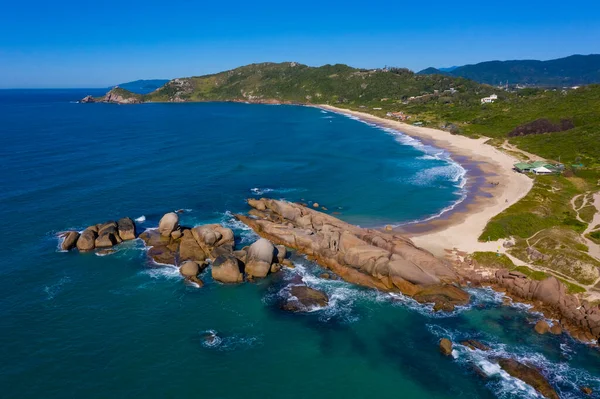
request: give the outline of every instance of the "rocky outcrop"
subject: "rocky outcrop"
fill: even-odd
[[[102,101],[107,103],[130,104],[136,104],[141,103],[141,96],[135,94],[126,90],[122,89],[116,86],[108,92],[107,92]]]
[[[489,351],[490,349],[488,346],[476,340],[470,339],[461,342],[461,345],[463,345],[473,350]]]
[[[439,345],[440,351],[443,355],[448,356],[450,356],[452,353],[453,344],[450,340],[446,338],[442,338],[440,341]]]
[[[200,246],[194,237],[192,231],[188,229],[184,229],[181,234],[179,248],[179,261],[182,262],[190,260],[201,263],[204,262],[208,255]]]
[[[545,334],[550,331],[550,327],[548,323],[544,320],[539,320],[536,324],[534,328],[537,333],[542,335]]]
[[[275,256],[275,248],[271,242],[263,238],[261,238],[251,245],[248,250],[246,260],[246,274],[251,277],[255,277],[262,278],[266,277],[270,270]]]
[[[78,250],[83,252],[93,250],[95,247],[95,243],[97,235],[97,232],[95,228],[88,228],[82,232],[77,242],[77,246]]]
[[[323,292],[304,285],[293,285],[289,287],[290,295],[281,305],[281,309],[292,312],[306,312],[327,306],[329,299],[327,295]]]
[[[497,289],[505,290],[507,294],[519,300],[532,303],[537,311],[541,311],[549,318],[559,319],[560,323],[554,323],[550,331],[555,334],[561,334],[564,327],[574,338],[587,342],[600,340],[600,309],[597,305],[593,306],[586,301],[582,301],[575,295],[568,294],[565,285],[556,278],[552,276],[541,281],[531,280],[521,273],[511,271],[504,269],[500,269],[491,274],[487,271],[471,272],[464,277],[477,284],[484,283],[489,283]]]
[[[532,387],[543,396],[549,399],[560,399],[557,393],[554,389],[541,373],[535,368],[519,362],[513,359],[505,358],[499,360],[500,367],[510,375],[523,381]]]
[[[79,101],[81,103],[92,103],[96,102],[94,98],[90,95],[88,95]]]
[[[219,255],[211,253],[217,248],[221,249],[220,255],[226,253],[233,251],[234,241],[234,236],[233,231],[218,224],[210,224],[195,227],[190,231],[199,245],[204,251],[206,253],[212,255],[214,259]]]
[[[132,240],[136,238],[136,226],[133,220],[128,217],[118,219],[117,224],[118,230],[118,234],[123,241]]]
[[[103,97],[95,98],[90,95],[85,96],[83,99],[79,100],[79,103],[98,103],[98,102],[122,104],[135,104],[142,103],[142,96],[140,95],[121,88],[116,86],[109,91]]]
[[[178,214],[174,212],[171,212],[166,214],[160,219],[159,224],[158,230],[162,236],[167,237],[171,235],[175,231],[179,228],[179,218]]]
[[[409,239],[396,234],[353,226],[334,217],[300,205],[287,202],[267,199],[251,199],[247,202],[252,208],[250,216],[236,215],[237,218],[252,228],[261,236],[277,244],[296,249],[333,271],[343,279],[356,284],[388,291],[398,291],[424,301],[434,301],[439,309],[451,310],[456,304],[467,304],[469,297],[465,292],[451,285],[459,281],[458,276],[447,263],[435,257],[430,253],[414,245]],[[432,286],[440,287],[437,294]],[[441,304],[449,301],[447,305]]]
[[[180,274],[187,280],[195,283],[199,285],[199,286],[203,286],[203,282],[197,277],[202,270],[199,264],[193,261],[184,261],[179,268]]]
[[[135,239],[136,232],[135,223],[129,218],[122,218],[118,222],[110,221],[103,223],[90,226],[84,230],[81,234],[75,231],[71,231],[59,234],[63,239],[61,244],[61,248],[68,251],[76,247],[80,251],[84,252],[96,249],[104,249],[109,248],[122,242],[128,240]]]
[[[66,251],[70,251],[71,249],[75,248],[78,240],[80,236],[80,233],[76,231],[70,231],[62,234],[63,240],[61,244],[61,249]]]
[[[241,268],[241,262],[236,257],[221,255],[214,260],[211,267],[212,276],[214,280],[222,283],[231,284],[239,283],[243,282],[244,277]]]

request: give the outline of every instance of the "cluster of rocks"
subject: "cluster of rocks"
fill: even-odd
[[[548,328],[542,323],[535,329],[541,332],[549,331],[555,334],[561,333],[563,328],[567,329],[571,335],[580,340],[589,342],[600,340],[600,307],[581,300],[575,295],[568,294],[565,285],[555,277],[551,276],[541,281],[532,280],[522,273],[505,269],[499,269],[494,274],[472,272],[466,277],[471,281],[477,284],[488,284],[505,291],[510,295],[521,301],[532,303],[536,309],[541,311],[549,317],[558,319],[560,323]]]
[[[249,212],[250,216],[236,215],[238,219],[252,228],[257,234],[274,242],[295,249],[328,268],[345,280],[357,284],[386,291],[398,291],[410,296],[422,303],[434,303],[435,310],[453,310],[455,306],[467,304],[470,295],[458,287],[459,277],[448,263],[435,257],[430,253],[414,245],[409,239],[396,234],[353,226],[334,217],[295,203],[266,199],[249,199],[248,203],[253,209]]]
[[[140,96],[134,95],[127,97],[123,97],[123,91],[118,88],[120,87],[116,86],[106,93],[104,97],[100,98],[95,98],[90,95],[86,96],[78,102],[83,103],[91,103],[102,102],[106,103],[129,104],[137,104],[142,102]]]
[[[127,216],[116,221],[109,221],[104,223],[93,225],[88,227],[81,233],[74,231],[69,231],[59,234],[63,239],[61,246],[61,250],[69,251],[75,248],[82,252],[89,251],[96,249],[105,249],[110,248],[124,241],[136,239],[136,226],[133,220]]]
[[[513,377],[519,379],[532,387],[543,396],[549,399],[559,399],[557,392],[539,370],[532,365],[522,363],[512,358],[498,358],[489,359],[496,363],[505,371]],[[488,346],[476,340],[470,339],[460,343],[472,350],[479,350],[485,352],[491,350]],[[442,338],[439,343],[440,352],[446,356],[452,355],[453,345],[451,340],[447,338]],[[482,377],[486,378],[489,376],[476,365],[472,364],[474,370]]]
[[[244,279],[265,278],[269,273],[278,271],[282,264],[289,264],[286,247],[282,246],[275,246],[266,239],[259,239],[251,245],[240,250],[234,250],[234,234],[232,230],[217,224],[202,225],[191,228],[180,226],[178,213],[172,212],[164,215],[159,222],[158,229],[147,230],[139,236],[149,248],[148,256],[158,263],[179,266],[181,274],[187,279],[200,285],[204,284],[197,276],[207,268],[211,260],[211,273],[214,280],[224,283],[242,283]]]

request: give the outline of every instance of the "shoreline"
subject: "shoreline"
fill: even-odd
[[[489,220],[523,198],[533,186],[533,180],[525,175],[513,171],[513,166],[518,160],[486,143],[489,139],[484,137],[477,139],[451,134],[445,131],[424,127],[418,127],[397,121],[381,118],[364,112],[349,110],[328,105],[317,105],[316,107],[324,110],[355,117],[384,128],[390,128],[449,152],[454,161],[467,170],[466,198],[451,209],[429,220],[407,224],[394,228],[395,231],[408,235],[415,244],[428,250],[438,256],[447,257],[447,250],[457,250],[471,253],[477,251],[496,251],[500,242],[479,242],[478,239],[485,228]],[[489,184],[488,179],[499,184],[495,185]]]

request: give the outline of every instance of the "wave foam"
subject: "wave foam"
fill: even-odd
[[[451,181],[459,190],[459,198],[452,204],[444,208],[439,212],[424,219],[420,219],[400,224],[392,225],[392,227],[398,227],[411,224],[425,222],[439,217],[445,213],[452,210],[467,198],[467,193],[465,189],[468,179],[466,169],[452,158],[448,152],[442,149],[427,145],[421,141],[393,128],[381,126],[377,124],[363,120],[353,115],[339,112],[339,114],[383,131],[393,136],[398,143],[412,147],[425,154],[418,159],[427,160],[445,161],[448,165],[426,169],[418,173],[415,177],[412,182],[421,185],[428,185],[435,180],[441,177],[445,177]]]
[[[135,219],[136,222],[141,223],[145,222],[146,220],[146,219],[145,215],[143,215]]]
[[[63,276],[59,281],[54,284],[47,286],[44,287],[44,291],[47,295],[47,300],[51,300],[55,298],[56,295],[61,291],[62,291],[63,286],[68,283],[71,279],[67,276]]]
[[[292,192],[305,191],[300,189],[294,188],[260,188],[256,187],[250,189],[251,193],[255,195],[263,195],[269,193],[279,193],[283,194]]]
[[[201,344],[206,348],[222,351],[231,351],[250,348],[255,346],[261,342],[257,337],[236,335],[226,336],[220,336],[216,330],[207,330],[200,333]]]
[[[252,229],[234,217],[233,213],[228,210],[222,215],[220,222],[223,226],[229,228],[239,235],[240,239],[239,243],[243,245],[247,245],[252,243],[260,238]]]

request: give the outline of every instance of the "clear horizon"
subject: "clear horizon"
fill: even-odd
[[[600,5],[587,0],[571,9],[535,0],[526,4],[510,0],[499,6],[472,1],[462,2],[460,8],[441,1],[429,2],[426,9],[416,4],[376,3],[353,5],[347,2],[334,1],[329,3],[305,2],[301,9],[295,5],[269,1],[256,5],[235,1],[228,4],[226,14],[220,4],[193,4],[179,0],[164,4],[134,0],[125,4],[112,0],[93,5],[67,0],[59,6],[35,0],[26,4],[14,3],[4,6],[0,21],[0,88],[102,88],[140,79],[165,79],[214,73],[252,63],[294,61],[313,66],[340,63],[363,68],[390,66],[405,67],[415,71],[430,67],[446,67],[495,60],[533,59],[546,60],[560,58],[575,54],[600,54]],[[555,11],[560,7],[560,20]]]

